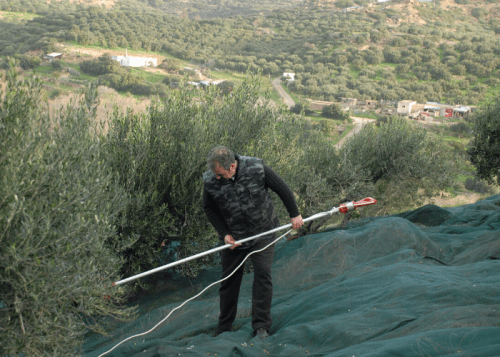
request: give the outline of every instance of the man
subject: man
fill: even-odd
[[[259,158],[235,155],[228,147],[219,146],[212,149],[206,158],[209,171],[204,173],[203,208],[209,221],[218,233],[221,243],[234,245],[229,249],[221,251],[222,279],[230,275],[248,254],[263,248],[272,242],[274,234],[267,235],[242,244],[236,244],[235,241],[277,228],[279,224],[276,212],[268,192],[268,188],[276,192],[283,202],[291,218],[292,228],[296,230],[304,225],[292,192],[286,183]],[[264,338],[268,337],[272,321],[270,313],[273,289],[271,272],[274,250],[274,244],[265,250],[250,256],[254,269],[254,278],[252,292],[252,325],[255,335]],[[237,307],[244,266],[242,266],[228,279],[222,282],[220,289],[220,313],[217,334],[230,331],[237,312]]]

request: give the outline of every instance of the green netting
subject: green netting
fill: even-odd
[[[218,285],[194,301],[190,302],[150,334],[126,342],[107,356],[140,356],[144,357],[177,356],[357,356],[500,356],[500,241],[500,194],[473,204],[451,209],[446,209],[431,205],[396,215],[352,221],[345,230],[337,229],[278,244],[273,267],[275,289],[272,312],[273,324],[270,337],[262,340],[253,337],[250,317],[252,273],[244,276],[237,319],[232,332],[213,337],[218,319]],[[173,294],[160,293],[140,300],[141,314],[137,320],[119,327],[108,336],[89,335],[84,346],[86,356],[98,356],[129,336],[149,330],[180,303],[172,303]],[[219,278],[220,269],[206,271],[193,283],[194,287],[175,293],[175,299],[182,301]]]

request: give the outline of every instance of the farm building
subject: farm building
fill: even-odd
[[[424,113],[429,113],[425,115],[430,115],[436,117],[452,118],[454,111],[454,106],[435,102],[427,102],[425,105],[424,109]]]
[[[202,86],[207,87],[213,85],[217,85],[223,82],[225,80],[203,80],[199,82]]]
[[[134,57],[129,57],[127,51],[125,56],[111,56],[112,60],[114,60],[118,61],[121,65],[121,66],[128,67],[146,67],[150,66],[155,67],[157,66],[157,60],[156,58]]]
[[[341,105],[343,110],[346,111],[355,108],[357,104],[357,99],[355,98],[341,98]]]
[[[414,101],[408,100],[398,101],[397,114],[400,115],[407,115],[411,113],[412,106],[413,106],[417,103]]]
[[[453,109],[453,117],[458,118],[462,117],[467,117],[471,111],[471,108],[468,106],[458,106]]]
[[[289,82],[290,82],[294,81],[295,73],[284,72],[283,75],[285,77],[290,77],[286,80]]]
[[[51,62],[56,59],[61,59],[63,54],[62,53],[58,53],[55,52],[45,55],[42,56],[42,59],[47,60]]]

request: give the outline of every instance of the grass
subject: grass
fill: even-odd
[[[14,21],[12,22],[28,21],[38,17],[42,17],[40,15],[29,13],[18,12],[0,11],[0,20],[3,21]]]
[[[161,74],[148,72],[142,69],[138,68],[131,68],[131,72],[135,74],[140,78],[147,82],[152,83],[158,83],[162,81],[165,77],[165,75]]]
[[[50,75],[55,72],[51,65],[47,66],[40,66],[35,68],[34,71],[37,75],[38,74]]]
[[[372,111],[369,111],[365,112],[353,113],[352,116],[357,117],[372,119],[377,119],[380,117]]]
[[[240,83],[247,77],[247,73],[232,72],[225,70],[223,71],[211,71],[210,76],[214,79],[218,79],[229,80],[235,83]]]
[[[75,41],[65,41],[72,46],[72,48],[77,50],[80,49],[90,49],[101,50],[105,52],[108,51],[122,51],[124,55],[126,51],[130,55],[136,54],[145,55],[155,55],[165,57],[174,57],[166,53],[156,52],[152,51],[148,51],[141,49],[135,50],[137,49],[133,49],[122,47],[118,47],[110,48],[97,44],[82,45]]]

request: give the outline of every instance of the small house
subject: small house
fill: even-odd
[[[411,113],[411,111],[412,107],[417,103],[414,101],[408,100],[398,101],[397,114],[400,115],[407,115]]]
[[[343,110],[345,111],[356,108],[357,103],[357,99],[355,98],[341,98],[341,105]]]
[[[156,58],[134,57],[130,57],[128,56],[128,52],[126,49],[126,55],[124,56],[112,56],[111,59],[119,62],[121,66],[126,67],[145,67],[149,66],[156,67],[157,65],[157,60]]]
[[[61,59],[63,54],[62,53],[58,53],[55,52],[45,55],[42,56],[42,59],[47,60],[51,62],[56,59]]]
[[[290,77],[286,80],[289,82],[293,82],[294,81],[295,73],[284,72],[283,75],[285,77]]]
[[[433,103],[426,103],[424,107],[424,112],[423,110],[424,115],[436,117],[440,117],[441,107],[442,106],[436,105]]]
[[[471,111],[471,108],[468,106],[458,106],[453,109],[453,117],[458,118],[464,118],[468,116]]]
[[[378,106],[379,102],[375,100],[366,100],[365,103],[365,107],[366,105],[367,109],[372,110],[376,109]]]

